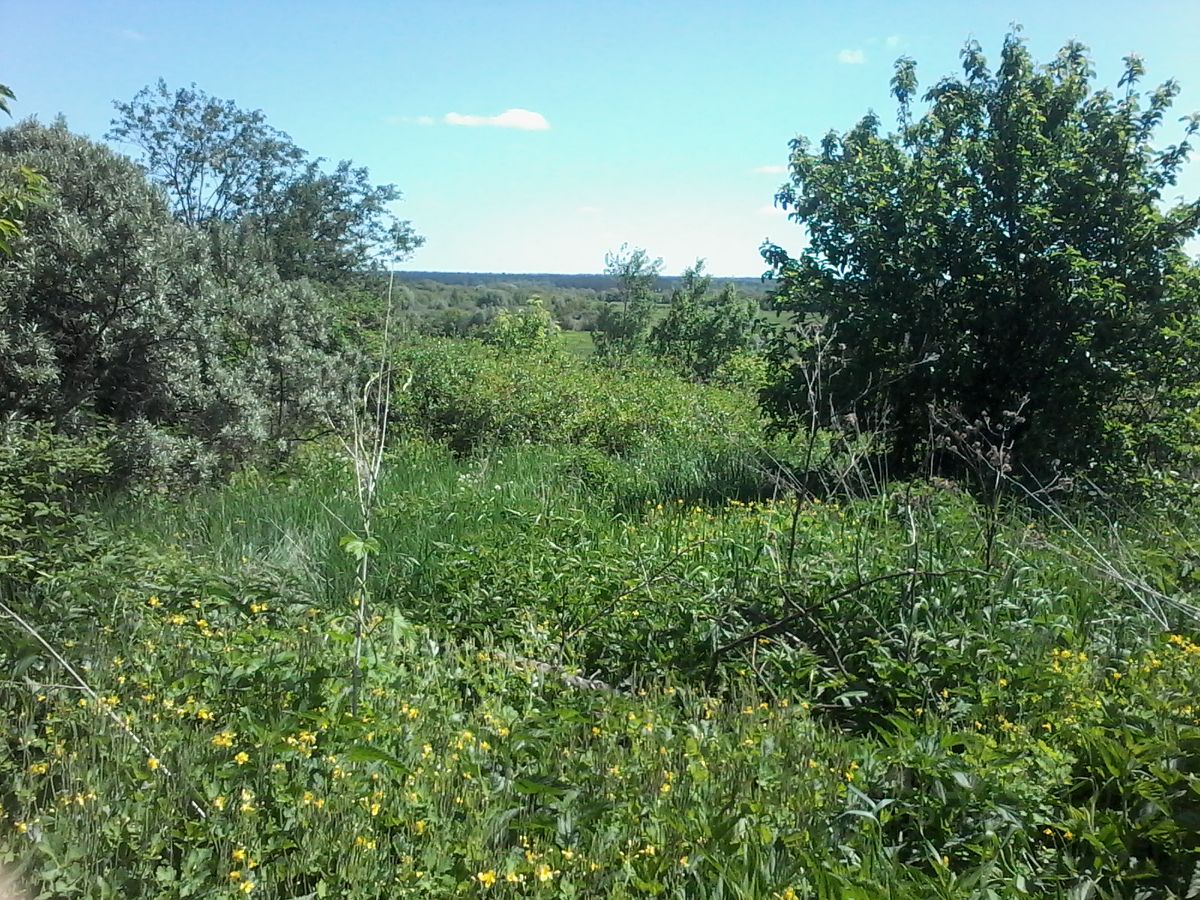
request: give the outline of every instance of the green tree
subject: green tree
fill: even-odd
[[[400,259],[423,243],[409,223],[394,216],[389,207],[402,196],[393,185],[372,185],[367,170],[344,160],[328,173],[284,133],[268,125],[263,112],[242,110],[233,101],[214,98],[193,86],[172,91],[161,78],[155,86],[143,88],[130,102],[114,104],[118,114],[106,138],[137,147],[138,159],[152,179],[165,190],[174,214],[191,228],[232,222],[261,236],[283,278],[305,277],[335,283],[373,265],[378,258]]]
[[[47,185],[43,177],[27,166],[18,166],[13,170],[0,173],[0,255],[8,256],[12,255],[12,242],[21,235],[21,218],[28,207],[44,197]],[[11,116],[8,101],[15,99],[15,94],[6,86],[0,83],[0,111]]]
[[[770,410],[785,424],[812,413],[863,416],[886,409],[893,461],[903,470],[913,471],[938,441],[936,422],[958,421],[968,430],[1011,414],[1012,467],[1044,475],[1061,463],[1078,468],[1135,455],[1137,435],[1177,412],[1169,397],[1182,376],[1175,361],[1196,330],[1195,274],[1182,246],[1200,227],[1200,202],[1168,206],[1165,196],[1187,158],[1198,119],[1190,119],[1179,142],[1162,148],[1154,137],[1179,88],[1170,81],[1144,96],[1138,89],[1144,65],[1130,56],[1116,91],[1092,90],[1093,69],[1084,47],[1070,42],[1048,65],[1036,66],[1018,32],[1007,36],[995,72],[973,41],[962,52],[963,76],[942,78],[925,94],[926,111],[916,115],[917,75],[912,59],[898,60],[891,89],[899,105],[897,132],[885,135],[873,114],[845,134],[830,133],[815,147],[802,137],[791,142],[791,177],[776,199],[807,232],[809,246],[795,259],[770,243],[762,249],[778,280],[777,301],[803,325],[819,324],[825,336],[818,342],[791,341],[776,354],[776,379],[765,399]],[[811,385],[820,383],[821,409],[813,411]]]
[[[48,173],[56,188],[47,201],[31,209],[12,258],[0,266],[0,412],[50,422],[60,429],[87,429],[99,422],[120,422],[129,457],[120,466],[126,474],[172,466],[171,455],[206,472],[232,465],[255,453],[287,446],[325,421],[325,410],[346,380],[345,366],[329,336],[332,315],[320,293],[304,282],[283,283],[252,242],[223,238],[226,226],[212,226],[201,234],[175,221],[161,193],[134,163],[105,146],[71,133],[62,122],[50,128],[28,122],[0,132],[0,169],[23,165]]]
[[[604,274],[617,280],[617,295],[615,303],[606,304],[598,317],[595,338],[598,353],[606,357],[630,356],[644,349],[651,325],[653,309],[658,296],[657,286],[662,266],[662,258],[651,259],[644,249],[638,248],[631,250],[627,244],[622,244],[619,250],[606,254]]]
[[[738,352],[749,349],[753,344],[757,313],[756,304],[749,298],[740,295],[732,284],[727,284],[717,294],[712,293],[712,278],[704,273],[704,260],[698,260],[695,265],[684,272],[679,286],[673,291],[669,308],[664,318],[650,330],[649,344],[655,354],[673,362],[688,374],[706,381]]]

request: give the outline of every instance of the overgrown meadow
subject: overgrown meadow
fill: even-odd
[[[408,381],[383,467],[360,685],[352,683],[358,564],[343,544],[355,516],[354,478],[336,444],[314,444],[282,472],[245,470],[224,487],[75,502],[98,450],[31,428],[5,442],[4,470],[26,495],[4,509],[6,606],[32,628],[5,630],[2,859],[31,896],[142,897],[658,896],[761,897],[1187,896],[1196,891],[1200,859],[1200,642],[1169,601],[1195,590],[1191,513],[1124,512],[1120,525],[1088,508],[1040,507],[1013,497],[988,506],[952,483],[892,483],[879,491],[800,495],[786,486],[787,440],[764,441],[747,396],[665,375],[617,373],[559,356],[509,354],[452,343],[411,345],[425,372],[451,357],[472,371],[457,391],[459,417],[451,421],[431,382]],[[472,442],[455,440],[470,410]],[[583,384],[591,407],[566,391]]]
[[[810,898],[1200,898],[1200,267],[1194,258],[1200,202],[1174,199],[1200,119],[1167,116],[1179,85],[1143,89],[1144,61],[1131,54],[1114,89],[1093,86],[1096,68],[1078,41],[1039,65],[1014,25],[994,65],[969,41],[958,73],[920,86],[913,58],[895,62],[896,131],[871,112],[846,133],[792,140],[777,204],[807,235],[798,256],[764,242],[769,287],[712,279],[700,259],[663,290],[663,261],[627,244],[607,254],[603,273],[558,285],[399,283],[392,269],[424,241],[393,209],[400,192],[349,161],[310,156],[257,110],[160,80],[117,108],[106,143],[28,118],[0,134],[0,896],[26,898],[676,897],[763,900]],[[0,83],[0,113],[16,94]]]

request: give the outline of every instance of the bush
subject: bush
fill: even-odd
[[[1116,93],[1092,90],[1093,67],[1081,44],[1069,44],[1046,66],[1036,67],[1019,35],[1009,34],[994,73],[974,42],[963,50],[963,76],[942,78],[924,96],[930,108],[918,118],[913,107],[917,84],[913,60],[899,60],[892,86],[899,105],[899,131],[884,137],[874,114],[843,135],[830,133],[815,147],[802,137],[792,143],[791,180],[776,198],[808,232],[811,244],[797,259],[768,244],[763,251],[779,280],[777,300],[801,325],[822,324],[826,341],[813,345],[798,329],[776,356],[777,377],[765,400],[775,416],[789,425],[809,415],[887,419],[891,428],[893,472],[919,471],[957,422],[967,430],[1012,413],[1013,469],[1046,479],[1062,465],[1081,472],[1108,465],[1124,473],[1143,459],[1141,435],[1163,433],[1187,408],[1170,400],[1180,387],[1198,382],[1193,348],[1198,325],[1196,272],[1183,247],[1200,226],[1200,203],[1163,204],[1186,159],[1200,119],[1188,123],[1179,143],[1162,149],[1155,134],[1179,88],[1171,81],[1145,96],[1136,89],[1144,73],[1140,59],[1130,56]],[[954,458],[942,454],[934,463],[953,468]]]

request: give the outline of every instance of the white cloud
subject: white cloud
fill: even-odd
[[[860,49],[842,49],[837,55],[837,62],[844,64],[858,65],[864,64],[866,60],[864,52]]]
[[[769,174],[773,175],[782,174],[786,174],[788,170],[786,165],[763,165],[754,168],[752,172],[756,174]]]
[[[145,34],[136,30],[127,28],[116,29],[116,34],[120,37],[127,40],[137,42],[142,42],[146,40]]]
[[[785,210],[773,205],[764,205],[757,210],[759,215],[768,216],[774,216],[776,217],[788,215]]]
[[[536,112],[518,108],[512,108],[494,116],[465,115],[454,112],[447,113],[442,120],[446,125],[472,127],[494,127],[530,131],[546,131],[550,129],[550,125],[544,116]]]
[[[577,212],[584,215],[593,215],[601,212],[600,208],[595,206],[586,205],[578,207]]]
[[[885,38],[884,43],[887,48],[892,49],[899,47],[902,42],[902,36],[897,34],[895,35],[891,35]]]

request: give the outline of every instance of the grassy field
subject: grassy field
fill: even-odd
[[[594,393],[617,392],[652,427],[614,452],[594,441],[609,413],[563,431],[556,404],[513,406],[485,443],[455,454],[430,423],[447,421],[433,394],[415,398],[385,462],[369,570],[361,678],[354,668],[358,562],[343,537],[358,528],[352,476],[334,447],[315,445],[280,472],[251,472],[185,497],[152,493],[114,497],[21,546],[30,576],[8,578],[4,602],[37,632],[6,630],[0,863],[18,872],[31,897],[792,897],[1185,896],[1200,876],[1200,642],[1184,614],[1195,589],[1194,518],[1185,506],[1167,513],[1031,507],[1012,498],[984,505],[954,484],[893,484],[862,495],[797,496],[779,485],[766,461],[786,457],[787,444],[756,437],[754,420],[719,419],[747,399],[697,388],[687,408],[670,398],[694,389],[664,376],[619,380],[578,370]],[[491,397],[519,375],[484,359]],[[691,426],[720,420],[733,435],[705,445]]]

